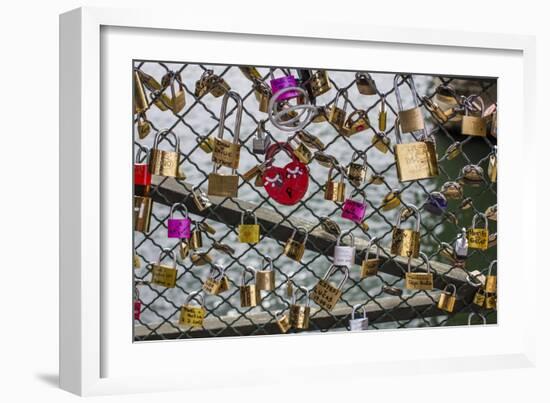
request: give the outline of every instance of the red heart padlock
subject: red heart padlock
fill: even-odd
[[[309,171],[307,166],[298,160],[292,151],[292,147],[288,143],[276,142],[269,147],[266,152],[266,161],[272,160],[265,170],[262,176],[263,185],[269,196],[279,203],[285,205],[294,205],[306,194],[309,183]],[[271,165],[273,157],[281,150],[285,151],[292,160],[292,161],[282,168]]]

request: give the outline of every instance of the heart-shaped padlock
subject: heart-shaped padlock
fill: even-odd
[[[292,151],[292,147],[287,143],[281,142],[277,142],[268,147],[266,154],[266,161],[271,161],[263,173],[262,178],[264,187],[269,196],[279,203],[285,205],[293,205],[303,198],[307,190],[309,182],[309,174],[308,167],[297,159]],[[282,168],[272,165],[274,156],[281,150],[285,151],[292,161]]]

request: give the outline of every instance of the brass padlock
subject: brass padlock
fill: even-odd
[[[497,221],[498,216],[497,209],[497,204],[490,206],[485,210],[485,214],[489,220],[496,221]]]
[[[139,72],[136,68],[133,73],[133,88],[134,94],[133,101],[134,113],[138,114],[144,112],[148,109],[148,103],[144,88]]]
[[[495,183],[497,182],[497,145],[493,146],[493,152],[490,154],[489,159],[487,172],[490,182]]]
[[[487,133],[486,126],[486,122],[483,116],[485,109],[483,99],[478,95],[470,95],[464,102],[464,106],[465,114],[462,118],[462,134],[472,136],[480,136],[485,137]],[[470,115],[469,112],[475,112],[479,110],[479,115]],[[478,101],[480,105],[476,105],[475,101]]]
[[[486,296],[484,306],[487,309],[496,309],[497,307],[497,297],[495,293],[486,293]]]
[[[461,143],[457,141],[451,144],[447,149],[445,153],[445,158],[448,160],[452,160],[459,156],[462,152],[461,145]]]
[[[473,164],[468,164],[461,169],[459,180],[460,183],[470,185],[474,187],[477,187],[481,185],[485,182],[484,176],[484,172],[483,168],[477,165]]]
[[[291,236],[287,241],[285,245],[283,253],[290,258],[294,260],[299,262],[302,258],[305,250],[305,246],[308,238],[308,234],[307,230],[303,227],[299,227],[294,229]],[[302,242],[300,242],[294,239],[298,231],[302,231],[304,234],[304,238]]]
[[[391,144],[391,140],[388,136],[384,131],[380,131],[382,132],[376,133],[374,134],[371,140],[371,144],[379,151],[385,154],[390,150]]]
[[[204,152],[208,154],[213,152],[214,148],[215,140],[213,136],[208,136],[204,137],[197,137],[196,140],[199,146]]]
[[[394,88],[398,109],[398,120],[401,127],[401,132],[406,133],[420,131],[425,131],[425,126],[421,108],[420,107],[419,100],[413,77],[410,75],[403,76],[398,74],[394,78]],[[399,86],[405,83],[410,89],[413,101],[415,106],[410,109],[404,110]],[[400,78],[402,78],[402,83],[398,83]]]
[[[480,287],[475,294],[472,302],[476,305],[482,307],[485,305],[486,293],[482,286]]]
[[[332,123],[336,128],[339,132],[342,128],[346,120],[346,111],[348,103],[348,94],[346,89],[340,89],[337,93],[335,100],[329,112],[328,117],[328,121]],[[343,108],[338,107],[338,103],[342,95],[344,98],[344,103]]]
[[[250,66],[238,66],[238,67],[241,71],[245,77],[251,81],[259,80],[261,79],[261,75],[257,69],[256,67]]]
[[[398,190],[391,190],[384,198],[382,204],[382,208],[381,206],[382,211],[388,211],[398,207],[401,203],[400,196],[400,191]]]
[[[252,277],[249,281],[255,280],[255,272],[254,268],[250,266],[246,266],[242,274],[241,278],[240,293],[240,297],[241,307],[253,307],[257,305],[261,300],[260,292],[256,285],[257,284],[247,284],[246,277],[246,273],[250,273]]]
[[[301,286],[295,288],[293,293],[291,303],[289,310],[289,320],[290,326],[296,329],[309,329],[310,305],[310,301],[309,290],[306,288]],[[297,292],[302,291],[306,301],[305,305],[299,305],[298,303]]]
[[[377,237],[372,237],[368,242],[364,250],[365,255],[363,260],[361,266],[360,278],[363,279],[367,277],[374,276],[378,274],[378,270],[381,262],[380,255],[380,248]],[[370,255],[370,251],[373,245],[376,245],[376,257],[371,259]]]
[[[497,278],[496,274],[493,274],[493,268],[496,264],[497,262],[498,261],[494,260],[490,263],[489,268],[489,270],[486,279],[485,286],[485,290],[487,293],[494,294],[497,292]]]
[[[133,260],[133,267],[134,269],[138,269],[141,268],[141,259],[140,257],[134,249]]]
[[[312,74],[307,82],[303,83],[310,91],[313,97],[317,97],[327,92],[331,89],[330,79],[326,70],[318,70]]]
[[[151,125],[147,119],[145,112],[142,112],[137,114],[137,130],[139,138],[142,139],[146,138],[149,134],[151,130]]]
[[[314,154],[313,158],[322,166],[328,168],[338,165],[338,162],[335,157],[329,154],[327,154],[321,151],[316,151]]]
[[[208,195],[224,197],[238,197],[238,176],[235,168],[231,169],[231,174],[226,174],[226,175],[218,173],[219,166],[218,164],[214,164],[213,172],[208,175]]]
[[[197,186],[193,186],[192,189],[193,200],[195,205],[200,212],[204,211],[210,207],[212,206],[212,204],[205,193]]]
[[[395,125],[396,144],[394,148],[396,167],[399,181],[403,182],[431,178],[438,176],[439,172],[438,167],[437,155],[434,142],[427,138],[425,131],[422,141],[417,141],[410,143],[402,144],[400,129],[400,118],[397,118]]]
[[[153,201],[151,197],[145,196],[133,196],[133,215],[134,231],[145,233],[149,232],[151,218],[153,205]]]
[[[345,136],[349,137],[362,131],[367,130],[370,126],[369,118],[365,110],[354,110],[346,119],[343,126],[342,133]]]
[[[317,150],[322,150],[325,148],[325,144],[316,136],[315,136],[304,130],[299,130],[296,134],[299,140],[300,140],[307,146],[311,148],[313,148]]]
[[[285,311],[281,311],[277,313],[276,312],[275,318],[276,316],[276,322],[282,334],[283,333],[287,333],[290,329],[291,327],[288,315],[283,312]]]
[[[315,111],[312,115],[311,122],[314,123],[320,123],[328,121],[329,110],[327,106],[325,105],[323,106],[315,106],[313,107],[317,109]]]
[[[171,96],[170,101],[170,109],[176,114],[180,112],[184,107],[186,102],[185,97],[185,93],[182,82],[180,72],[176,73],[172,71],[170,71],[164,75],[161,81],[161,85],[164,87],[170,87]],[[178,89],[176,92],[176,81],[178,84]]]
[[[332,310],[338,301],[342,293],[342,288],[349,276],[349,268],[345,266],[340,267],[332,265],[328,270],[323,278],[317,283],[312,292],[311,298],[321,307],[328,311]],[[344,274],[342,281],[335,287],[328,282],[328,279],[340,269]]]
[[[196,221],[193,221],[193,229],[191,233],[191,237],[189,243],[190,249],[195,251],[201,248],[202,248],[203,244],[202,238],[202,234],[201,230]]]
[[[245,210],[241,215],[241,223],[238,228],[238,232],[239,242],[244,243],[254,244],[259,242],[260,238],[260,227],[258,224],[256,215],[250,210]],[[251,216],[254,220],[254,224],[245,224],[244,222],[245,216]]]
[[[448,122],[449,117],[441,108],[428,97],[424,96],[422,99],[424,104],[428,110],[432,115],[440,124],[444,124]]]
[[[478,213],[473,216],[471,229],[468,229],[468,241],[469,247],[473,249],[486,250],[488,247],[489,234],[488,227],[488,221],[486,216],[482,213]],[[478,218],[482,219],[484,223],[484,228],[476,228],[476,223]]]
[[[303,142],[299,140],[294,137],[292,137],[289,141],[292,147],[293,153],[298,159],[301,162],[306,165],[310,163],[313,158],[313,155],[311,151]],[[292,143],[298,144],[296,146],[292,146]]]
[[[445,287],[439,297],[438,302],[438,308],[447,312],[453,312],[456,301],[456,286],[453,284],[449,284],[445,286]],[[453,291],[447,291],[450,287]]]
[[[348,179],[354,186],[358,187],[362,185],[366,178],[367,172],[367,165],[366,152],[359,153],[355,151],[352,156],[351,160],[347,167],[346,171]],[[363,161],[361,164],[356,162],[355,161],[361,156]]]
[[[182,261],[187,258],[188,255],[190,250],[188,240],[181,239],[179,245],[179,257],[181,261]]]
[[[180,149],[179,137],[169,130],[164,129],[160,131],[156,134],[151,152],[150,164],[149,171],[155,175],[171,177],[179,177]],[[173,151],[163,150],[159,149],[160,143],[166,139],[168,135],[172,135],[175,141],[175,146]]]
[[[269,86],[264,82],[260,80],[256,80],[253,85],[255,97],[259,104],[259,108],[258,106],[259,111],[264,113],[268,113],[269,109],[269,101],[272,96],[272,92]]]
[[[463,190],[462,186],[459,182],[453,181],[448,181],[443,184],[440,190],[441,193],[448,199],[453,199],[458,200],[462,199],[463,195]]]
[[[196,82],[195,89],[195,97],[202,97],[208,93],[210,93],[216,98],[221,96],[225,94],[231,90],[230,86],[226,83],[224,79],[215,74],[212,70],[205,70],[198,81]]]
[[[349,321],[349,325],[350,331],[368,330],[369,321],[366,312],[366,307],[359,304],[357,304],[352,307],[351,317]],[[362,307],[362,311],[363,315],[362,318],[355,318],[356,310]]]
[[[217,295],[221,286],[222,279],[223,273],[219,265],[217,264],[213,266],[212,265],[209,275],[205,281],[202,286],[202,290],[206,293],[213,295]]]
[[[175,254],[169,249],[166,248],[161,251],[157,263],[153,265],[152,272],[152,276],[151,283],[169,288],[174,288],[176,284],[178,269],[177,271]],[[162,260],[164,256],[168,256],[172,258],[172,267],[161,264]]]
[[[407,207],[403,207],[398,215],[397,222],[392,234],[391,253],[395,255],[407,257],[419,257],[420,239],[420,232],[421,218],[419,210],[414,205],[410,205]],[[401,229],[400,226],[401,225],[402,215],[407,209],[416,214],[416,223],[414,229]]]
[[[208,254],[208,253],[201,250],[197,250],[199,251],[193,251],[191,254],[191,262],[196,266],[201,266],[205,265],[210,264],[212,263],[212,259]]]
[[[241,145],[239,143],[240,129],[243,109],[242,98],[236,93],[232,91],[226,93],[222,101],[218,130],[218,136],[214,140],[214,150],[212,156],[212,161],[216,164],[227,167],[237,169],[239,166]],[[231,142],[223,139],[225,128],[226,111],[229,98],[231,98],[237,103],[237,109],[233,134],[233,141]]]
[[[374,80],[371,75],[367,72],[357,72],[355,75],[355,80],[357,88],[359,93],[365,95],[373,95],[377,94],[377,88]]]
[[[329,170],[327,182],[325,185],[324,198],[327,200],[331,200],[337,202],[343,202],[345,199],[345,182],[344,184],[345,173],[342,167],[339,165],[335,167],[333,165]],[[340,179],[338,182],[334,181],[337,173],[333,179],[332,174],[334,167],[338,170],[340,175]]]
[[[426,272],[411,272],[411,263],[412,257],[409,257],[407,269],[405,276],[405,288],[412,290],[432,290],[434,286],[433,283],[433,275],[427,255],[420,251],[419,255],[421,259],[422,259],[426,266]],[[418,269],[421,265],[417,266]]]
[[[263,259],[263,263],[267,262],[267,264],[262,264],[262,269],[257,271],[256,272],[256,286],[259,290],[270,291],[275,290],[275,272],[273,269],[273,263],[271,257],[266,255]]]
[[[180,313],[179,324],[183,326],[202,326],[206,312],[204,308],[204,298],[201,293],[201,290],[190,293],[189,295],[185,300],[181,308]],[[192,305],[191,302],[194,298],[200,305]]]
[[[485,324],[486,326],[486,317],[481,314],[476,312],[472,312],[468,317],[468,321],[467,322],[468,326],[471,326],[472,324],[472,318],[475,316],[477,316],[481,318],[484,326]]]
[[[381,96],[380,103],[378,115],[378,130],[384,134],[387,128],[387,120],[386,101],[385,96]]]
[[[166,111],[170,109],[171,103],[171,99],[163,92],[165,88],[151,75],[147,74],[140,70],[138,70],[138,74],[141,80],[144,85],[150,92],[150,96],[153,103],[162,111]]]

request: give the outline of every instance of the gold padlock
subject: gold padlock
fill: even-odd
[[[480,287],[475,294],[472,303],[473,301],[473,304],[483,307],[485,303],[486,295],[485,291],[484,291],[483,287]]]
[[[477,165],[473,164],[468,164],[462,168],[460,173],[459,182],[463,184],[467,184],[474,187],[477,187],[481,185],[485,182],[484,176],[484,172],[483,168]]]
[[[462,186],[459,182],[453,181],[448,181],[443,184],[440,190],[441,193],[448,199],[453,199],[458,200],[462,199],[463,195],[463,190]]]
[[[364,250],[365,255],[361,265],[361,269],[360,278],[363,279],[367,277],[374,276],[378,274],[378,270],[381,262],[380,255],[380,248],[377,237],[373,237],[368,241],[367,245]],[[370,255],[370,251],[373,245],[376,245],[376,257],[371,259]]]
[[[497,307],[497,295],[494,293],[486,293],[486,296],[484,306],[487,309],[496,309]]]
[[[336,266],[332,265],[328,270],[323,278],[317,283],[312,292],[311,298],[320,306],[326,310],[331,311],[339,300],[342,293],[342,288],[349,276],[349,268],[345,266]],[[342,271],[344,274],[342,281],[335,287],[328,282],[328,279],[338,271]]]
[[[471,229],[468,229],[468,241],[469,247],[473,249],[486,250],[488,247],[489,236],[488,225],[488,221],[486,216],[482,213],[478,213],[473,216]],[[484,228],[476,228],[476,224],[478,217],[484,221]]]
[[[197,250],[199,251],[193,251],[191,254],[191,262],[196,266],[201,266],[205,265],[210,264],[212,263],[212,259],[208,254],[208,253],[201,250]]]
[[[151,283],[169,288],[174,288],[176,284],[177,276],[178,271],[176,265],[176,259],[174,253],[169,249],[166,248],[161,251],[157,263],[153,265],[152,272],[152,276]],[[163,265],[162,266],[161,262],[164,256],[168,256],[172,258],[172,267]]]
[[[191,233],[191,236],[189,246],[191,250],[195,250],[195,251],[201,248],[202,248],[203,244],[202,238],[202,234],[201,230],[196,221],[193,221],[193,229]]]
[[[210,93],[215,97],[219,97],[223,95],[231,90],[230,86],[226,83],[224,79],[215,74],[212,70],[205,70],[195,85],[195,97],[202,97],[208,93]]]
[[[492,183],[496,183],[497,181],[497,145],[493,146],[493,151],[489,157],[488,167],[487,172],[489,179]]]
[[[142,139],[146,138],[149,134],[151,130],[151,125],[147,119],[145,112],[142,112],[137,114],[137,130],[139,138]]]
[[[398,190],[391,190],[384,198],[381,207],[382,211],[388,211],[398,207],[401,203],[400,196],[400,191]]]
[[[273,263],[271,257],[266,255],[263,259],[263,263],[267,261],[267,264],[262,264],[262,269],[257,271],[256,272],[256,287],[260,290],[271,291],[275,289],[275,272],[273,269]]]
[[[186,102],[185,97],[185,93],[182,82],[181,75],[178,71],[178,73],[170,71],[164,75],[161,81],[161,85],[164,87],[169,87],[171,92],[170,105],[170,109],[176,114],[180,112],[184,107]],[[176,92],[176,81],[178,85],[178,89]]]
[[[241,278],[240,293],[240,297],[241,307],[252,307],[257,306],[261,299],[260,292],[256,285],[257,284],[247,284],[246,277],[246,273],[248,273],[252,276],[250,280],[251,281],[255,279],[255,272],[254,268],[250,266],[246,266],[242,274]]]
[[[212,156],[212,161],[216,164],[227,167],[237,169],[239,166],[241,145],[239,143],[240,129],[243,109],[242,98],[236,93],[232,91],[226,93],[222,101],[218,130],[218,136],[214,140],[214,150]],[[223,139],[225,128],[226,111],[229,98],[231,98],[237,103],[237,109],[234,129],[233,133],[234,137],[232,142]]]
[[[253,81],[261,79],[261,75],[259,72],[256,67],[250,66],[238,66],[238,67],[241,71],[245,77],[251,81]]]
[[[293,154],[297,157],[299,161],[306,165],[310,163],[313,158],[313,155],[310,149],[301,141],[300,141],[293,137],[290,141],[291,144],[294,143],[298,145],[292,147],[293,151]]]
[[[171,99],[163,92],[165,88],[151,75],[147,74],[140,70],[137,70],[140,78],[143,84],[150,92],[150,96],[154,104],[162,111],[166,111],[170,108],[171,104]]]
[[[153,201],[151,197],[145,196],[133,196],[133,215],[134,231],[145,233],[149,232],[151,218],[153,205]]]
[[[480,136],[485,137],[487,133],[486,126],[486,122],[483,116],[484,111],[485,111],[483,99],[478,95],[470,95],[464,102],[464,106],[465,114],[462,118],[462,134],[472,136]],[[479,115],[471,115],[468,113],[478,111],[479,111]],[[481,106],[475,104],[476,100]]]
[[[285,311],[280,311],[275,315],[276,319],[276,322],[282,334],[283,333],[287,333],[290,329],[291,327],[288,315],[283,312]]]
[[[328,116],[330,112],[326,105],[322,106],[314,106],[316,109],[314,113],[312,115],[311,122],[314,123],[320,123],[328,121]]]
[[[377,88],[374,80],[371,75],[367,72],[357,72],[355,75],[355,80],[357,88],[359,93],[365,95],[373,95],[377,94]]]
[[[139,72],[136,68],[133,73],[133,85],[134,97],[133,99],[134,113],[140,113],[145,112],[148,108],[148,103],[144,88]]]
[[[179,249],[179,254],[180,260],[182,260],[186,259],[189,254],[190,249],[187,240],[182,238],[181,240],[180,238]]]
[[[386,101],[385,96],[381,96],[380,103],[378,115],[378,130],[384,134],[387,128],[387,120]]]
[[[206,312],[204,308],[204,299],[200,290],[190,293],[189,295],[185,300],[181,308],[180,313],[179,324],[183,326],[202,326]],[[191,302],[194,298],[200,305],[192,305]]]
[[[335,167],[333,165],[329,170],[327,182],[325,185],[324,198],[327,200],[331,200],[337,202],[344,202],[345,198],[345,182],[344,184],[345,173],[341,166],[339,165]],[[334,167],[339,171],[340,177],[339,182],[333,181],[338,174],[333,178],[332,174]]]
[[[179,177],[180,149],[179,137],[169,130],[162,130],[156,134],[151,152],[150,164],[149,171],[155,175],[171,177]],[[162,141],[166,139],[168,135],[172,135],[175,141],[175,146],[173,151],[162,150],[158,148]]]
[[[346,119],[343,126],[342,134],[348,137],[368,129],[370,127],[370,123],[366,111],[362,110],[354,110]]]
[[[313,96],[313,97],[317,97],[327,92],[331,89],[330,79],[326,70],[318,70],[312,74],[307,82],[302,84],[309,88]]]
[[[462,152],[461,147],[461,143],[457,141],[453,143],[447,148],[447,149],[445,153],[445,158],[448,160],[452,160],[459,156]]]
[[[308,132],[304,130],[299,130],[301,131],[296,132],[298,139],[302,141],[305,145],[311,148],[313,148],[317,150],[322,150],[325,148],[325,144],[316,136],[311,134]]]
[[[388,136],[384,131],[380,131],[382,132],[376,133],[374,134],[371,140],[371,144],[379,151],[385,154],[390,150],[391,144],[391,140]]]
[[[347,167],[346,171],[348,179],[354,186],[358,187],[362,185],[366,178],[367,172],[367,165],[366,152],[359,153],[355,151],[352,156],[351,160]],[[361,155],[363,161],[362,164],[355,162]]]
[[[348,103],[348,94],[346,89],[340,89],[337,93],[335,100],[329,112],[328,117],[328,121],[332,123],[336,128],[339,132],[342,128],[346,120],[346,111]],[[338,103],[342,95],[344,98],[344,103],[343,108],[338,107]]]
[[[420,233],[421,217],[418,208],[413,205],[409,205],[408,207],[403,207],[398,215],[397,222],[392,234],[391,253],[395,255],[407,257],[419,257],[420,239]],[[400,229],[402,215],[407,209],[416,215],[416,223],[414,229]]]
[[[272,92],[270,87],[264,82],[260,80],[255,80],[253,85],[255,97],[259,104],[258,108],[260,112],[268,113],[269,109],[268,108],[270,99],[272,96]]]
[[[244,243],[254,244],[259,242],[260,238],[260,227],[258,224],[256,215],[250,210],[245,210],[241,215],[241,223],[238,228],[238,232],[239,242]],[[244,222],[245,216],[252,216],[254,220],[254,224],[245,224]]]
[[[487,293],[494,294],[497,292],[497,277],[496,275],[492,273],[493,269],[497,262],[496,260],[493,260],[490,264],[488,273],[486,279],[485,286],[485,290]]]
[[[214,164],[213,172],[208,175],[208,195],[224,197],[238,197],[238,176],[235,168],[231,169],[231,174],[226,174],[226,175],[218,173],[219,166],[218,164]]]
[[[448,122],[449,117],[441,108],[428,97],[425,95],[422,99],[424,104],[428,110],[432,115],[440,124],[444,124]]]
[[[472,318],[475,316],[477,316],[481,318],[484,326],[485,324],[486,326],[486,317],[481,314],[476,312],[472,312],[468,317],[468,321],[467,322],[468,326],[471,326],[472,324]]]
[[[205,137],[197,137],[196,140],[199,146],[204,152],[208,154],[214,152],[215,140],[212,136],[207,136]]]
[[[456,301],[456,286],[453,284],[449,284],[445,286],[445,287],[439,297],[438,304],[438,308],[447,312],[453,312]],[[452,288],[452,291],[448,291],[449,288]]]
[[[309,329],[310,303],[309,290],[304,287],[300,286],[295,288],[292,297],[291,304],[289,310],[289,320],[290,326],[296,329]],[[297,292],[302,291],[304,295],[306,301],[305,305],[298,305]]]
[[[439,173],[438,168],[437,154],[435,148],[434,142],[429,139],[425,131],[422,141],[417,141],[410,143],[402,144],[400,128],[400,117],[395,122],[395,134],[397,143],[394,148],[396,166],[399,182],[405,182],[436,177]]]
[[[398,109],[398,120],[401,127],[401,132],[406,133],[420,131],[424,131],[425,135],[425,126],[421,108],[420,107],[419,100],[413,77],[410,75],[404,75],[404,76],[397,74],[394,78],[394,88]],[[399,86],[405,83],[410,89],[413,100],[415,106],[413,108],[405,110],[403,108],[403,103]],[[399,78],[403,79],[401,83],[399,83]]]
[[[426,266],[426,272],[411,272],[411,263],[412,257],[409,257],[407,269],[405,276],[405,288],[412,290],[432,290],[434,286],[433,283],[433,275],[427,255],[420,251],[419,255],[421,259],[422,259]],[[422,265],[418,265],[417,268],[418,268]]]
[[[205,193],[197,186],[193,186],[192,189],[193,200],[195,205],[200,212],[204,211],[210,207],[212,206],[212,204]]]
[[[203,284],[202,289],[204,292],[212,295],[216,295],[221,292],[222,284],[224,276],[224,271],[223,266],[218,264],[214,264],[211,268],[209,275],[206,280]]]
[[[285,245],[283,253],[290,258],[294,260],[299,262],[302,258],[305,250],[305,246],[308,238],[308,234],[307,230],[303,227],[299,227],[294,229],[291,236],[287,241]],[[296,234],[298,231],[302,231],[304,234],[304,238],[302,242],[297,241],[294,239]]]

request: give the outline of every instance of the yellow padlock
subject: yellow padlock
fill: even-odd
[[[252,243],[250,244],[258,243],[260,238],[260,227],[258,224],[256,215],[250,210],[247,210],[241,214],[241,223],[238,228],[239,236],[239,242],[244,243]],[[244,222],[245,216],[252,216],[254,220],[254,224],[245,224]]]
[[[468,231],[468,243],[469,247],[473,249],[486,250],[488,247],[489,236],[488,225],[488,220],[484,213],[478,213],[474,215],[472,222],[472,227]],[[476,224],[478,217],[484,220],[484,228],[476,228]]]
[[[189,326],[202,326],[204,319],[205,315],[204,302],[204,298],[201,293],[203,291],[199,290],[189,294],[180,310],[180,315],[179,324]],[[191,300],[196,299],[201,305],[191,305]]]

